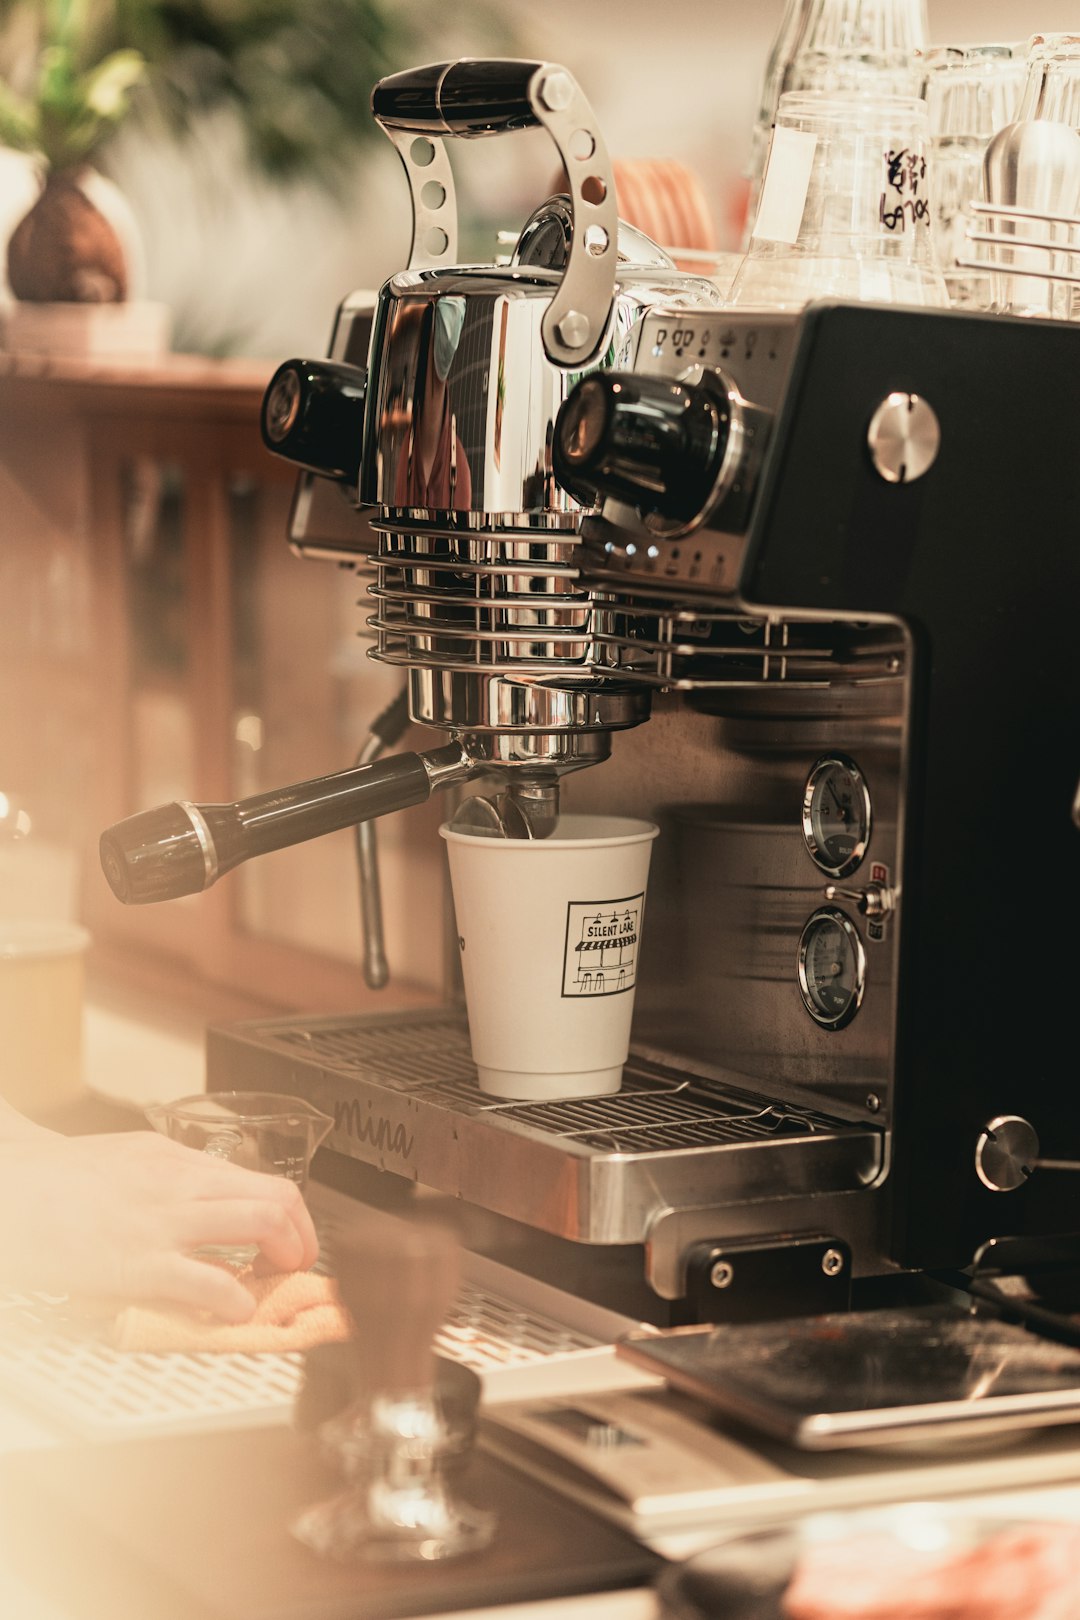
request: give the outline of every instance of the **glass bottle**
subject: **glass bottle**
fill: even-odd
[[[792,92],[857,92],[890,95],[918,94],[919,80],[916,53],[927,46],[926,0],[788,0],[769,55],[753,137],[749,171],[750,189],[747,220],[747,243],[752,234],[776,111],[781,95]]]

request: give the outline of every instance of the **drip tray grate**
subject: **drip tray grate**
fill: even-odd
[[[107,1322],[74,1312],[63,1297],[13,1295],[0,1299],[0,1388],[76,1434],[91,1439],[141,1434],[166,1434],[194,1428],[238,1427],[288,1419],[301,1377],[301,1354],[174,1353],[158,1354],[118,1351],[106,1341]]]
[[[540,1102],[516,1102],[486,1097],[479,1091],[465,1028],[457,1018],[443,1017],[422,1024],[364,1027],[354,1021],[283,1030],[277,1037],[285,1046],[298,1044],[310,1060],[350,1072],[366,1082],[419,1093],[451,1108],[462,1107],[564,1139],[571,1137],[624,1154],[785,1136],[801,1136],[836,1128],[839,1122],[820,1112],[765,1102],[707,1079],[689,1080],[629,1065],[620,1091],[616,1095]]]
[[[115,1350],[106,1340],[107,1321],[73,1311],[66,1299],[42,1295],[0,1295],[0,1391],[44,1415],[68,1433],[88,1439],[114,1439],[290,1421],[303,1370],[301,1353],[145,1353]],[[552,1358],[595,1349],[603,1340],[482,1287],[465,1284],[434,1341],[441,1353],[496,1381],[501,1370],[540,1364]]]
[[[521,1103],[487,1096],[478,1089],[463,1016],[441,1010],[388,1016],[263,1021],[210,1031],[208,1050],[209,1087],[298,1090],[335,1119],[327,1146],[345,1155],[560,1236],[592,1243],[641,1243],[661,1210],[700,1202],[702,1187],[715,1186],[718,1205],[759,1198],[858,1189],[877,1179],[882,1163],[882,1133],[812,1109],[759,1096],[716,1073],[677,1073],[633,1054],[620,1091],[613,1096]]]

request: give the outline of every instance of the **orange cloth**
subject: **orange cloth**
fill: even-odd
[[[678,249],[713,250],[717,245],[716,230],[702,183],[694,171],[677,161],[661,159],[614,160],[613,169],[619,216],[674,253],[678,265]],[[679,267],[700,272],[702,267],[697,261],[686,261]]]
[[[248,1272],[239,1277],[256,1301],[256,1312],[246,1324],[227,1324],[205,1312],[195,1312],[179,1307],[131,1305],[118,1312],[110,1340],[116,1349],[145,1352],[190,1352],[220,1351],[249,1353],[299,1351],[321,1343],[348,1339],[351,1331],[350,1319],[340,1301],[335,1280],[309,1271],[258,1276]]]

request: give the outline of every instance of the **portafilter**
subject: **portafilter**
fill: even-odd
[[[649,688],[628,678],[602,647],[593,597],[579,569],[581,503],[557,484],[551,463],[556,417],[571,388],[589,371],[631,364],[642,318],[652,308],[717,308],[713,284],[681,273],[654,243],[619,226],[611,169],[594,114],[571,74],[558,64],[508,60],[466,60],[425,66],[383,79],[372,92],[373,115],[397,148],[410,185],[414,230],[409,266],[382,286],[374,316],[367,369],[334,361],[288,360],[272,377],[263,405],[262,434],[270,450],[321,477],[352,487],[378,539],[372,586],[373,658],[407,670],[410,718],[448,734],[450,741],[429,751],[401,754],[230,805],[173,804],[126,819],[101,837],[103,869],[124,902],[151,901],[203,890],[227,869],[252,856],[423,801],[437,788],[493,773],[505,782],[496,818],[504,832],[543,837],[555,824],[561,774],[608,757],[611,733],[648,718]],[[444,139],[481,137],[538,125],[548,129],[567,175],[567,191],[533,214],[506,265],[456,266],[456,196]]]

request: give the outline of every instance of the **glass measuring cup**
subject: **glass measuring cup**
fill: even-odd
[[[189,1096],[146,1108],[145,1115],[155,1130],[186,1146],[255,1171],[285,1177],[304,1188],[312,1156],[333,1127],[334,1120],[302,1098],[273,1092],[223,1091]],[[239,1266],[248,1264],[258,1252],[257,1245],[225,1245],[200,1247],[199,1254]]]

